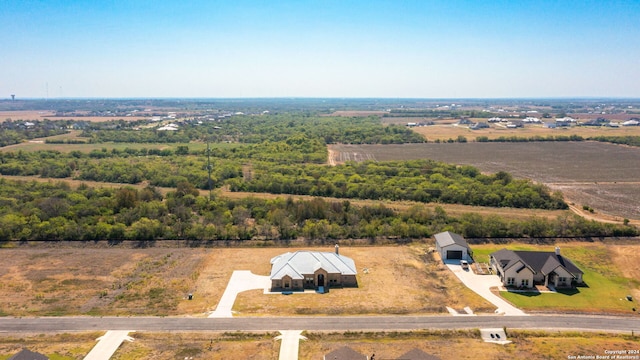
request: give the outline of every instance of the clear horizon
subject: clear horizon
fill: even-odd
[[[636,18],[640,8],[639,1],[586,1],[575,3],[548,0],[475,2],[471,1],[269,1],[129,1],[89,2],[77,0],[27,0],[18,2],[0,2],[0,30],[6,35],[0,38],[0,99],[16,94],[17,99],[68,98],[200,98],[204,99],[265,98],[512,99],[640,98],[640,47],[634,45],[640,37],[640,24]]]

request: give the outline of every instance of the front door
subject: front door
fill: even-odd
[[[325,282],[323,273],[318,275],[317,286],[325,286]]]

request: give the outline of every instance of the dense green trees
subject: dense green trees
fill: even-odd
[[[0,240],[140,240],[183,239],[206,240],[291,239],[299,238],[322,240],[357,238],[420,239],[445,230],[456,231],[468,237],[542,237],[585,236],[633,236],[639,234],[634,227],[599,223],[568,214],[555,219],[537,218],[518,220],[473,214],[451,217],[441,207],[433,211],[418,205],[402,211],[393,210],[381,204],[370,206],[354,206],[348,201],[329,202],[319,198],[307,201],[295,201],[290,198],[280,198],[269,200],[250,198],[240,200],[218,199],[211,201],[198,195],[197,190],[188,182],[179,183],[176,191],[168,193],[165,198],[151,185],[141,190],[127,187],[118,189],[94,188],[83,185],[73,191],[65,182],[23,182],[0,179]]]
[[[566,205],[559,194],[551,194],[546,187],[514,178],[503,172],[491,175],[481,174],[475,167],[451,165],[428,160],[350,163],[338,166],[327,166],[327,143],[384,143],[425,141],[422,137],[401,126],[382,126],[378,118],[340,118],[283,114],[270,116],[235,116],[221,122],[183,124],[177,132],[165,132],[148,129],[137,130],[125,121],[91,124],[84,133],[89,142],[111,142],[174,143],[167,147],[95,149],[88,152],[74,151],[0,152],[0,175],[22,175],[122,183],[121,189],[103,189],[84,186],[74,191],[62,183],[12,182],[0,179],[0,240],[111,240],[194,239],[198,240],[388,238],[422,238],[443,230],[457,231],[469,237],[585,236],[634,235],[636,228],[591,222],[569,215],[553,220],[535,218],[524,221],[470,214],[455,218],[449,216],[440,208],[433,212],[418,205],[405,211],[395,211],[383,205],[355,207],[347,199],[380,199],[526,208],[565,209]],[[191,143],[211,140],[212,185],[216,188],[228,186],[231,190],[319,196],[345,199],[334,202],[317,199],[309,201],[245,199],[241,200],[209,199],[199,196],[198,189],[208,189],[207,151]],[[175,188],[164,197],[154,186]],[[126,187],[141,182],[149,183],[147,188]]]
[[[47,120],[39,121],[31,121],[33,122],[17,121],[8,121],[0,122],[0,147],[19,143],[25,140],[50,136],[54,135],[63,134],[67,132],[66,122],[55,122]]]
[[[288,141],[293,138],[303,136],[327,144],[340,143],[363,144],[380,144],[424,142],[425,138],[403,126],[394,125],[382,126],[378,117],[364,117],[344,118],[311,116],[298,114],[279,114],[277,115],[245,116],[232,116],[220,122],[209,121],[204,123],[192,122],[185,123],[176,131],[158,131],[147,126],[141,129],[137,123],[130,124],[113,122],[95,123],[82,132],[82,136],[92,143],[114,142],[127,143],[186,143],[190,141],[234,142],[252,144],[259,144],[267,141],[274,142]]]
[[[546,187],[523,180],[514,180],[507,174],[502,172],[492,175],[482,175],[476,168],[469,166],[458,166],[427,160],[372,162],[351,163],[333,167],[314,165],[278,165],[259,163],[254,165],[251,179],[231,182],[231,189],[237,191],[263,192],[323,196],[345,198],[403,200],[411,200],[421,202],[437,202],[500,207],[559,209],[567,208],[560,194],[551,194]]]

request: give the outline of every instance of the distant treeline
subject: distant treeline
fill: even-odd
[[[0,147],[17,144],[27,140],[63,134],[69,132],[65,129],[57,128],[50,128],[39,126],[32,126],[34,127],[8,129],[5,127],[0,127]]]
[[[634,146],[640,146],[640,136],[604,136],[582,137],[583,136],[572,134],[574,135],[560,135],[538,136],[527,137],[511,136],[501,136],[494,139],[490,139],[486,136],[480,136],[476,137],[476,142],[533,142],[556,141],[595,141]],[[459,139],[454,141],[462,142],[466,142],[466,138],[462,141]]]
[[[552,219],[534,217],[526,220],[468,214],[456,217],[450,216],[440,207],[430,210],[418,205],[399,211],[381,205],[355,206],[348,201],[330,202],[319,198],[307,201],[279,198],[270,200],[251,198],[236,200],[217,198],[212,200],[198,195],[198,191],[187,182],[179,183],[176,190],[164,196],[152,186],[141,189],[126,187],[118,189],[94,188],[83,185],[74,191],[65,182],[25,182],[0,179],[0,241],[19,240],[70,241],[104,240],[146,240],[181,239],[211,241],[238,240],[279,240],[296,239],[319,240],[354,239],[421,239],[442,231],[454,231],[468,237],[568,237],[637,236],[639,231],[635,227],[594,222],[569,214]]]
[[[385,117],[416,117],[439,118],[490,118],[495,116],[498,114],[486,111],[464,110],[424,109],[394,109],[382,116]]]
[[[120,122],[116,130],[113,123],[92,123],[90,127],[83,131],[82,136],[92,143],[114,142],[123,143],[186,143],[190,141],[232,142],[256,144],[267,141],[278,142],[300,135],[319,140],[327,144],[341,143],[350,144],[391,144],[425,142],[424,137],[403,126],[396,125],[382,126],[378,117],[356,117],[352,118],[334,117],[318,117],[290,114],[280,115],[244,116],[233,116],[220,121],[208,121],[201,123],[194,121],[187,121],[175,131],[158,131],[152,128],[139,129],[137,125],[126,128]]]

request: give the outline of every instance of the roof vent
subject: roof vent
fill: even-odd
[[[555,253],[558,257],[560,254],[560,249],[557,245],[555,248]]]

